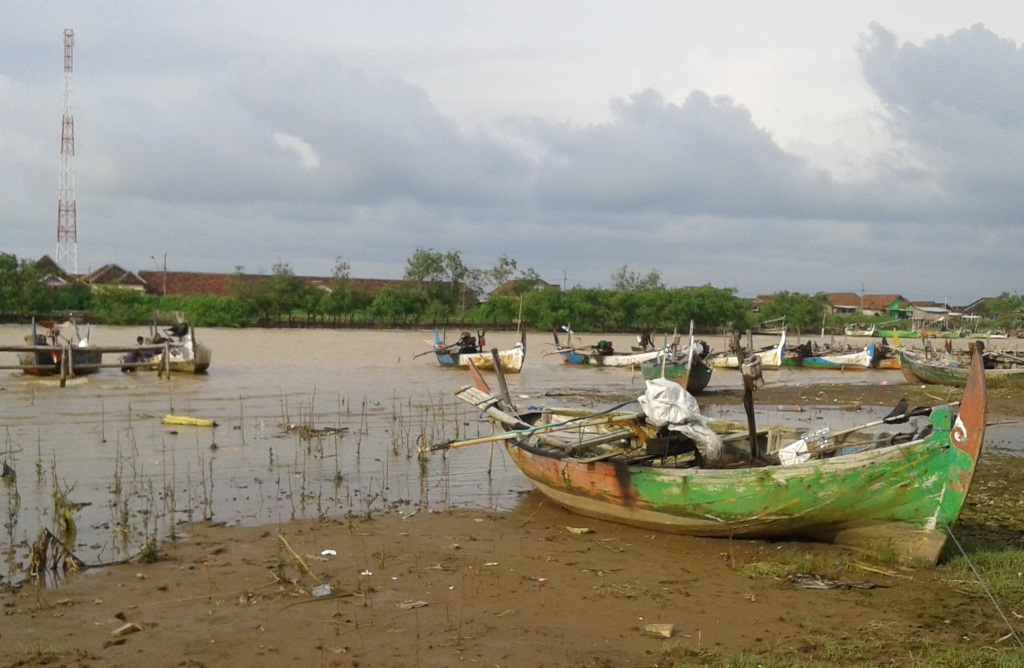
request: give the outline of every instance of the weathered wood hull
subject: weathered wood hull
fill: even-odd
[[[901,369],[901,359],[896,355],[895,357],[884,357],[878,360],[876,366],[873,368],[888,370],[897,370]]]
[[[559,349],[558,352],[566,364],[584,366],[607,367],[638,367],[644,363],[656,359],[661,355],[660,351],[651,351],[636,353],[623,353],[601,354],[570,349]]]
[[[783,332],[779,344],[770,348],[754,352],[752,354],[759,358],[762,369],[777,369],[782,365],[786,349],[786,337]],[[715,355],[707,359],[706,363],[713,368],[722,368],[739,369],[742,361],[738,359],[736,355]]]
[[[54,347],[28,352],[18,353],[18,360],[25,374],[37,376],[60,376],[64,348]],[[98,372],[102,363],[102,352],[73,347],[69,347],[71,357],[68,369],[70,375],[77,376],[92,374]]]
[[[805,538],[894,554],[904,558],[936,563],[968,493],[984,440],[987,396],[980,354],[976,356],[958,413],[949,405],[932,408],[923,436],[906,442],[784,466],[712,469],[643,465],[626,458],[561,456],[540,445],[535,432],[504,441],[511,458],[541,493],[567,509],[585,516],[666,532],[711,537],[774,538]],[[613,425],[632,439],[643,439],[644,430],[621,422]],[[498,421],[504,429],[523,429],[523,421]],[[503,413],[488,411],[493,420]]]
[[[440,334],[435,329],[435,355],[439,364],[443,367],[469,369],[471,364],[480,370],[494,371],[495,367],[493,354],[489,351],[460,353],[454,352],[443,344]],[[505,373],[520,373],[525,362],[526,344],[526,334],[522,332],[518,343],[510,349],[501,350],[497,353],[501,371]]]
[[[212,362],[212,350],[196,338],[195,329],[183,320],[179,320],[174,326],[164,329],[164,339],[158,339],[159,329],[155,322],[151,329],[151,340],[138,350],[121,357],[122,371],[144,370],[182,374],[202,374],[207,372]]]
[[[864,370],[871,368],[874,357],[874,345],[863,350],[849,353],[839,353],[805,357],[789,356],[782,357],[782,367],[817,369],[848,370]]]
[[[686,378],[686,390],[693,395],[697,395],[707,387],[713,374],[713,369],[701,360],[696,358],[691,365],[689,376],[687,376],[688,365],[686,361],[670,360],[662,364],[661,360],[656,359],[644,364],[641,368],[642,375],[646,379],[650,379],[662,377],[679,382]]]
[[[893,446],[877,451],[794,466],[736,470],[652,469],[609,462],[583,462],[545,457],[510,443],[507,447],[514,462],[543,494],[569,510],[591,517],[667,532],[710,537],[762,538],[803,538],[859,545],[866,539],[887,541],[871,547],[885,547],[901,555],[936,562],[947,537],[943,528],[957,518],[964,496],[944,497],[944,493],[969,463],[946,456],[953,451],[930,442],[910,446]],[[949,437],[948,423],[942,436]]]
[[[89,375],[100,370],[102,362],[102,350],[89,344],[88,338],[80,338],[77,324],[70,321],[59,324],[51,322],[38,322],[33,318],[30,332],[25,338],[26,343],[33,348],[18,353],[18,362],[25,374],[37,376],[61,376],[63,372],[73,376]]]
[[[478,369],[494,371],[493,355],[489,352],[454,354],[437,350],[436,355],[438,361],[441,366],[468,369],[471,361]],[[501,366],[501,370],[506,373],[520,373],[525,360],[525,349],[518,344],[514,348],[498,351],[499,362]]]
[[[917,384],[930,384],[963,387],[968,383],[970,367],[928,359],[901,351],[900,358],[901,369],[908,383]],[[992,387],[1011,387],[1024,389],[1024,368],[984,369],[986,384]]]
[[[159,352],[149,359],[147,364],[141,365],[137,368],[159,371],[166,369],[173,373],[188,374],[201,374],[207,372],[212,362],[212,352],[210,348],[195,340],[190,340],[183,345],[173,346],[169,348],[169,356],[165,362],[164,352]]]
[[[891,339],[920,338],[922,337],[922,333],[918,331],[908,330],[894,330],[890,329],[877,330],[876,336]]]

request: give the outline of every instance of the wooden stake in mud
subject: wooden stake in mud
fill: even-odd
[[[60,370],[60,381],[59,386],[63,389],[66,385],[69,368],[69,352],[66,347],[61,351]]]
[[[170,343],[168,340],[164,345],[163,357],[162,362],[158,371],[158,378],[166,374],[166,378],[170,380]]]
[[[743,404],[747,418],[748,425],[751,462],[756,461],[759,457],[757,442],[757,433],[753,402],[753,392],[758,386],[759,381],[763,382],[763,377],[761,371],[761,360],[755,355],[751,355],[745,360],[743,356],[743,351],[737,343],[733,348],[739,362],[744,386]]]
[[[694,347],[694,322],[691,318],[690,322],[689,335],[689,344],[687,366],[683,384],[682,385],[683,389],[687,389],[691,373],[692,363],[693,365]]]
[[[320,580],[309,568],[305,562],[293,549],[282,535],[278,534],[279,539],[284,546],[300,566],[300,569],[314,579],[318,584],[322,584]]]

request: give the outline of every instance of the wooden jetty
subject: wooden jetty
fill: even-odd
[[[112,368],[123,369],[143,366],[152,367],[153,361],[131,362],[123,362],[119,358],[118,362],[79,364],[74,363],[75,350],[81,350],[74,345],[67,344],[58,346],[48,345],[34,345],[0,346],[0,352],[9,352],[21,354],[30,354],[60,352],[60,361],[59,374],[61,387],[65,387],[68,379],[75,377],[76,372],[88,371],[92,372],[102,368]],[[168,341],[164,343],[123,346],[89,346],[89,352],[120,354],[147,352],[154,353],[163,353],[161,366],[158,370],[158,376],[170,379],[170,349],[180,348],[185,346]],[[27,372],[49,368],[48,366],[22,364],[20,360],[15,364],[0,364],[1,370],[22,370]]]

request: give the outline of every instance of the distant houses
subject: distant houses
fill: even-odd
[[[825,293],[828,303],[825,315],[859,316],[867,319],[886,318],[891,321],[906,321],[910,327],[917,330],[938,329],[954,329],[960,327],[974,329],[978,321],[984,317],[984,306],[992,298],[982,298],[966,306],[957,307],[931,301],[911,301],[898,294]],[[760,295],[753,301],[758,306],[771,301],[773,295]]]

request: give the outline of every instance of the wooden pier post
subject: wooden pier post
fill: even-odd
[[[60,369],[60,387],[62,388],[66,387],[66,385],[69,369],[69,351],[68,347],[64,347],[61,354]]]

